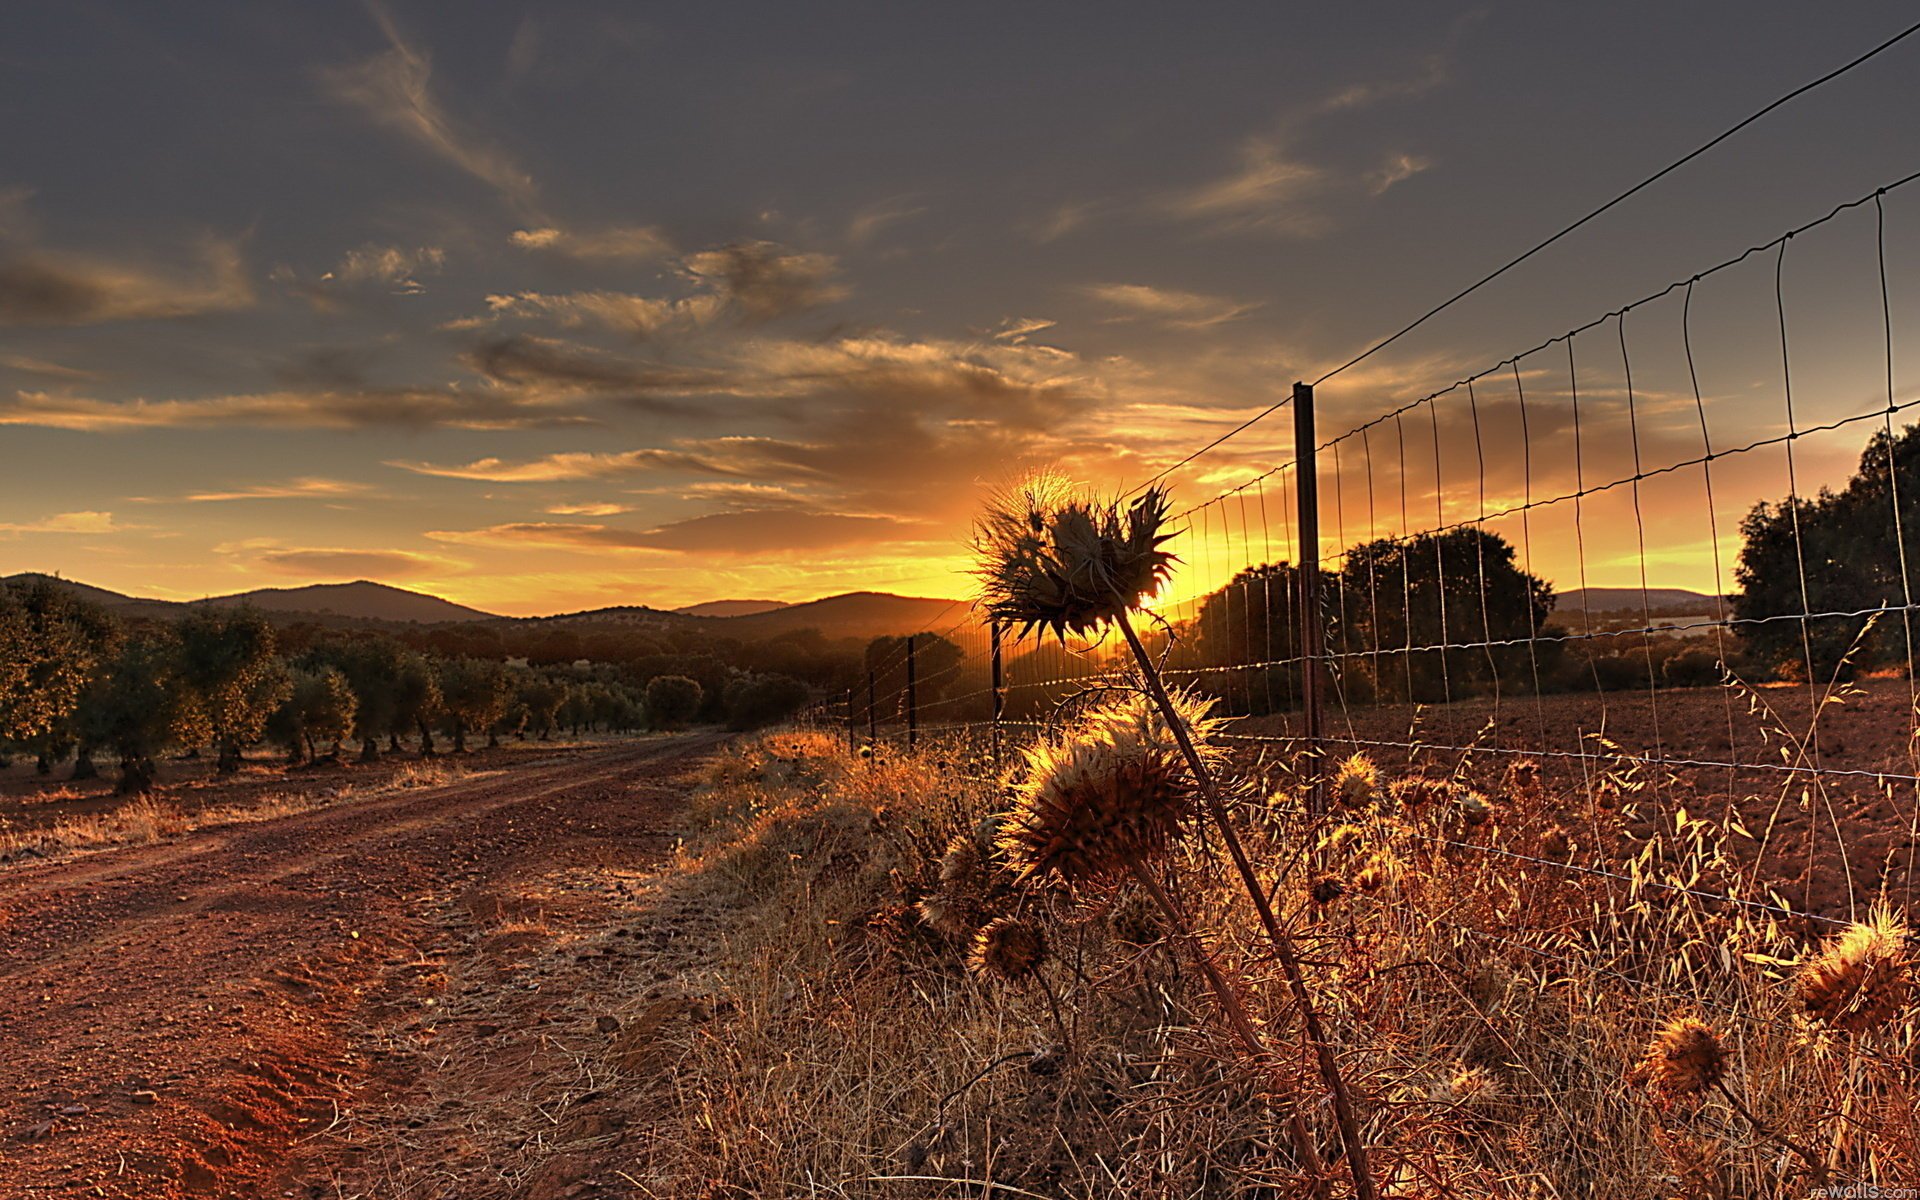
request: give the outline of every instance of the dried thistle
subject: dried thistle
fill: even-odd
[[[1531,801],[1539,798],[1542,793],[1541,771],[1538,763],[1531,759],[1522,759],[1511,764],[1506,774],[1504,793],[1511,801]]]
[[[1432,801],[1446,799],[1452,788],[1451,781],[1421,776],[1416,776],[1393,781],[1389,786],[1387,793],[1390,800],[1396,805],[1417,810]]]
[[[1107,916],[1109,930],[1116,941],[1128,946],[1143,948],[1155,945],[1165,940],[1169,932],[1165,917],[1147,895],[1136,888],[1128,891],[1112,907]]]
[[[1487,800],[1481,793],[1461,787],[1456,794],[1457,810],[1462,820],[1469,826],[1477,826],[1484,823],[1491,815],[1491,807]]]
[[[1166,490],[1150,487],[1131,503],[1076,498],[1071,484],[1055,474],[1037,475],[991,499],[975,530],[983,603],[993,620],[1017,626],[1022,635],[1037,628],[1061,636],[1092,632],[1153,595],[1168,577],[1175,556],[1159,548],[1173,535],[1163,531],[1170,513]]]
[[[1722,1080],[1726,1072],[1726,1052],[1716,1032],[1706,1023],[1691,1017],[1678,1017],[1671,1021],[1655,1037],[1642,1058],[1630,1071],[1627,1077],[1630,1083],[1646,1085],[1663,1104],[1670,1104],[1679,1100],[1697,1097]]]
[[[1037,925],[1012,917],[999,917],[989,922],[976,932],[968,960],[969,969],[981,974],[989,974],[1009,982],[1018,982],[1032,975],[1046,958],[1047,945],[1044,933]]]
[[[1470,1117],[1487,1118],[1499,1114],[1505,1103],[1505,1092],[1498,1080],[1488,1072],[1478,1067],[1464,1067],[1446,1079],[1435,1083],[1429,1095],[1429,1099]]]
[[[1908,928],[1886,910],[1875,910],[1865,922],[1857,923],[1829,939],[1817,954],[1801,963],[1795,979],[1796,997],[1805,1016],[1818,1023],[1847,1033],[1862,1033],[1886,1024],[1900,1012],[1912,992],[1912,964],[1907,957]]]
[[[1365,892],[1373,893],[1392,882],[1396,875],[1396,868],[1390,859],[1379,853],[1370,857],[1355,877],[1355,885]]]
[[[1371,804],[1378,798],[1380,789],[1380,776],[1377,768],[1365,755],[1358,753],[1340,762],[1335,779],[1337,793],[1342,803],[1349,807],[1360,808]]]
[[[1343,824],[1336,827],[1322,839],[1321,846],[1328,854],[1336,856],[1346,856],[1356,854],[1363,848],[1364,834],[1360,827],[1352,824]]]
[[[1133,694],[1087,713],[1065,736],[1036,744],[1027,751],[1027,771],[1016,792],[1016,803],[999,832],[997,845],[1020,880],[1050,875],[1070,884],[1111,880],[1160,852],[1179,835],[1200,798],[1200,788],[1158,708],[1143,695]],[[1213,701],[1189,692],[1172,693],[1176,712],[1200,748],[1223,723],[1206,715]]]
[[[1347,885],[1337,876],[1330,874],[1323,874],[1313,881],[1309,890],[1310,897],[1316,904],[1325,905],[1330,904],[1345,894]]]

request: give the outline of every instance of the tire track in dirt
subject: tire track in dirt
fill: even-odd
[[[600,747],[490,776],[261,822],[200,831],[179,841],[0,872],[0,1194],[5,1196],[246,1197],[283,1195],[280,1163],[302,1142],[325,1133],[383,1073],[383,1065],[351,1049],[349,1029],[427,1005],[444,974],[433,916],[451,902],[496,915],[512,905],[515,879],[619,862],[643,867],[670,846],[665,830],[683,798],[687,772],[721,740],[703,735]]]

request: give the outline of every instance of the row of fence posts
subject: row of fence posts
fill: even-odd
[[[1300,743],[1309,811],[1318,814],[1327,811],[1327,781],[1325,777],[1323,734],[1325,626],[1320,611],[1320,544],[1313,386],[1296,382],[1293,391],[1296,498],[1301,560],[1298,566],[1302,694]],[[1003,626],[996,622],[990,624],[991,754],[996,766],[1002,761],[1006,691],[1002,652]],[[904,721],[908,748],[917,747],[919,730],[917,687],[917,635],[908,636],[905,645]],[[865,684],[866,735],[870,745],[879,739],[876,670],[869,667]],[[846,722],[849,751],[856,752],[856,690],[846,691]]]

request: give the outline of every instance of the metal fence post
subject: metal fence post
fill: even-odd
[[[875,671],[870,666],[867,673],[866,709],[869,744],[877,744],[876,686]]]
[[[917,744],[916,644],[918,635],[909,635],[906,644],[906,688],[905,697],[909,750]]]
[[[850,755],[856,753],[855,711],[855,696],[854,689],[850,688],[846,690],[846,724],[847,744]]]
[[[1293,390],[1294,427],[1298,522],[1300,532],[1299,565],[1300,618],[1298,634],[1302,689],[1302,741],[1309,768],[1308,808],[1314,815],[1324,814],[1328,809],[1322,724],[1322,661],[1325,649],[1325,632],[1319,604],[1320,545],[1313,387],[1297,381]]]
[[[991,743],[992,759],[996,768],[1001,765],[1002,749],[1002,738],[1001,723],[1004,710],[1002,641],[1001,625],[997,622],[990,623],[992,722]]]

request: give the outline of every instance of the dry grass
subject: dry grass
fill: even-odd
[[[1382,1194],[1401,1197],[1738,1197],[1807,1195],[1814,1176],[1788,1144],[1808,1147],[1832,1183],[1920,1186],[1913,1006],[1866,1035],[1826,1031],[1797,1016],[1791,972],[1826,928],[1765,905],[1711,902],[1677,889],[1738,886],[1741,833],[1693,816],[1637,812],[1638,780],[1623,770],[1581,796],[1556,794],[1529,776],[1353,786],[1333,819],[1305,818],[1286,772],[1241,763],[1234,817],[1309,965],[1310,985],[1356,1092]],[[1321,1155],[1333,1162],[1339,1146],[1307,1048],[1287,1042],[1268,1065],[1253,1065],[1224,1037],[1193,965],[1154,935],[1132,888],[1101,894],[1002,892],[992,902],[1042,924],[1053,952],[1034,980],[1010,985],[966,972],[967,939],[932,930],[915,907],[939,890],[942,854],[1004,803],[1005,784],[976,753],[956,745],[857,759],[830,736],[780,733],[723,758],[694,804],[700,828],[682,855],[680,880],[728,915],[700,988],[713,1015],[674,1040],[672,1071],[640,1080],[653,1133],[624,1169],[647,1194],[706,1197],[979,1195],[978,1181],[1046,1197],[1302,1195],[1311,1185],[1289,1139],[1281,1097],[1298,1095]],[[1295,1029],[1283,985],[1224,869],[1202,838],[1188,839],[1165,878],[1222,958],[1263,1029]],[[1655,1034],[1683,1015],[1707,1022],[1728,1051],[1725,1088],[1681,1098],[1628,1082]],[[1628,824],[1654,823],[1626,862],[1602,856]],[[1329,1195],[1346,1195],[1343,1172],[1328,1169]]]

